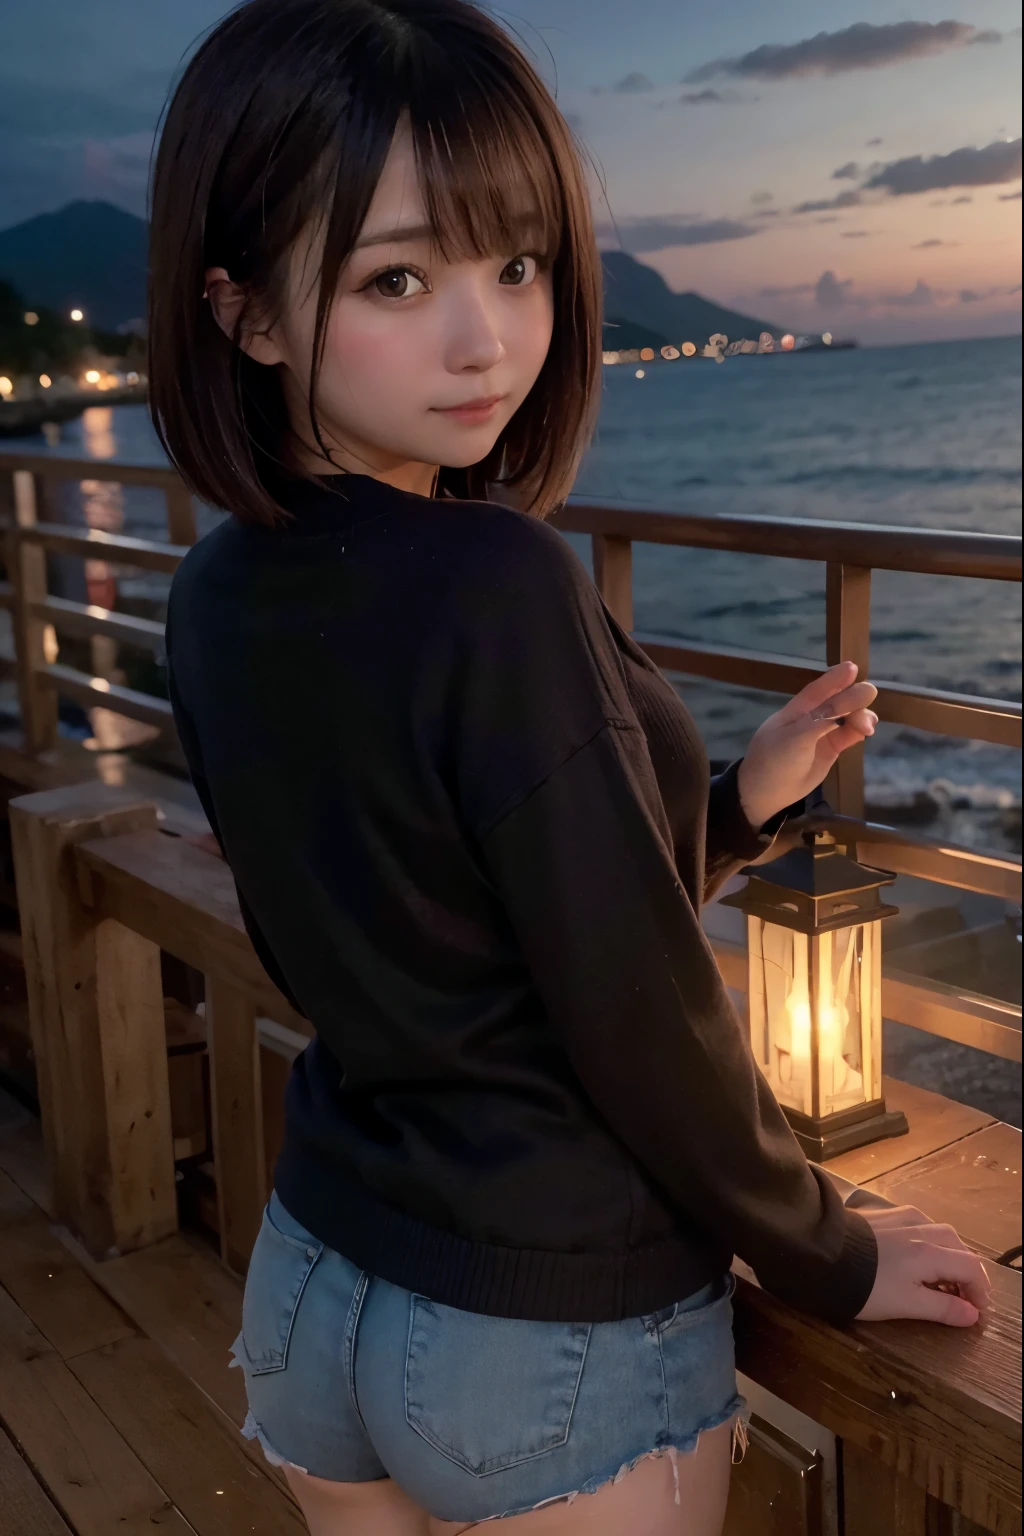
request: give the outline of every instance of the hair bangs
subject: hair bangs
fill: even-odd
[[[407,110],[425,207],[440,250],[447,260],[515,255],[527,249],[551,265],[562,247],[565,214],[550,142],[546,142],[539,124],[524,112],[507,80],[456,82],[453,78],[450,91],[433,87],[426,100],[411,96]]]
[[[222,265],[246,291],[246,314],[272,325],[297,239],[307,244],[300,285],[317,293],[316,331],[308,391],[310,428],[324,448],[313,402],[339,274],[352,253],[400,122],[410,129],[427,219],[447,260],[534,254],[550,268],[555,316],[550,350],[532,390],[485,459],[465,470],[442,467],[440,485],[457,495],[486,500],[493,487],[507,486],[523,508],[543,517],[565,498],[594,425],[601,360],[602,277],[581,157],[571,132],[542,80],[509,34],[484,10],[463,0],[244,0],[207,35],[177,85],[162,131],[152,191],[149,304],[150,398],[154,424],[170,458],[195,494],[246,521],[272,526],[288,515],[277,489],[295,425],[289,421],[279,376],[246,356],[237,334],[225,337],[204,300],[205,270]]]

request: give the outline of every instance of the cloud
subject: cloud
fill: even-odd
[[[846,231],[842,233],[842,238],[855,239],[868,237],[873,232],[866,230],[857,230],[853,231]]]
[[[649,92],[654,90],[654,86],[648,76],[639,72],[630,72],[616,83],[612,88],[615,92],[628,94]]]
[[[935,301],[935,292],[930,286],[919,279],[914,288],[907,293],[884,295],[882,301],[887,304],[902,307],[918,308],[932,306]]]
[[[861,168],[855,161],[849,161],[832,172],[831,179],[844,179],[855,180],[859,178],[861,174]]]
[[[581,114],[575,111],[569,110],[562,114],[567,125],[573,133],[581,130],[583,124],[583,120]]]
[[[961,303],[966,304],[977,302],[981,296],[976,291],[968,289],[961,289],[958,296]]]
[[[951,204],[954,205],[970,204],[973,200],[972,196],[968,194],[964,194],[956,197],[951,200]]]
[[[999,44],[1002,40],[1002,34],[998,31],[994,29],[985,29],[978,32],[969,40],[971,44]]]
[[[849,190],[838,194],[834,198],[808,201],[796,206],[793,210],[794,214],[810,213],[858,206],[862,199],[859,191]]]
[[[772,193],[764,191],[758,191],[751,194],[751,202],[758,206],[764,205],[773,201],[775,196]]]
[[[756,228],[732,219],[697,220],[686,216],[654,216],[620,220],[616,229],[606,225],[599,226],[598,233],[602,238],[621,239],[622,248],[632,253],[647,253],[673,247],[713,244],[748,238],[761,232]]]
[[[912,246],[911,249],[915,249],[920,250],[933,248],[955,246],[960,242],[950,242],[937,238],[929,238]]]
[[[1020,178],[1022,171],[1022,141],[1019,137],[1012,142],[996,141],[982,148],[963,147],[946,154],[925,158],[919,155],[898,160],[883,166],[863,184],[865,189],[881,189],[898,196],[954,187],[977,186],[1005,183]]]
[[[716,90],[709,87],[699,91],[684,93],[679,98],[680,103],[684,105],[693,106],[712,104],[723,104],[731,99]]]
[[[1000,194],[997,200],[1004,201],[1021,200],[1023,190],[1019,189],[1011,194]],[[957,199],[956,201],[961,201],[961,199]]]
[[[761,208],[755,212],[754,217],[762,219],[771,218],[776,218],[780,216],[780,211],[776,209]]]
[[[866,141],[866,147],[874,147],[879,146],[885,141],[880,137],[874,137]]]
[[[773,299],[791,297],[813,291],[815,285],[808,282],[786,286],[767,286],[758,290],[758,297]]]
[[[840,307],[846,303],[848,291],[852,285],[852,280],[838,280],[832,270],[826,270],[822,274],[814,288],[815,300],[820,307],[831,308]]]
[[[710,61],[685,77],[692,84],[727,74],[771,81],[795,77],[828,76],[855,70],[876,68],[928,56],[991,38],[970,24],[949,20],[934,23],[908,21],[879,25],[861,21],[837,32],[822,32],[792,44],[765,44],[741,56]]]

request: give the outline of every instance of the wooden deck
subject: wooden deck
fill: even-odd
[[[237,1432],[246,1410],[242,1373],[228,1368],[229,1348],[240,1327],[242,1287],[199,1236],[182,1234],[123,1258],[96,1263],[50,1217],[41,1137],[35,1118],[0,1091],[0,1529],[4,1536],[142,1536],[157,1529],[171,1536],[301,1536],[306,1528],[281,1479]]]

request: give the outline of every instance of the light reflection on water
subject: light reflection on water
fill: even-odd
[[[883,349],[795,359],[738,359],[719,369],[655,364],[640,382],[626,369],[606,369],[600,427],[577,484],[587,496],[703,512],[733,511],[1018,533],[1020,524],[1019,341],[1007,340]],[[823,579],[818,564],[638,545],[634,565],[636,628],[674,636],[820,658],[824,653]],[[1008,698],[1020,698],[1020,589],[1013,584],[881,573],[873,582],[872,671],[893,680]],[[954,742],[883,726],[870,744],[867,771],[876,795],[902,800],[935,783],[951,805],[947,834],[973,840],[970,827],[957,827],[955,802],[998,823],[1001,799],[1019,803],[1020,753],[984,744]],[[25,440],[30,450],[150,465],[165,461],[144,407],[96,407],[62,428],[59,444]],[[150,537],[167,537],[163,496],[158,490],[87,481],[59,492],[62,517]],[[771,703],[765,696],[690,680],[680,685],[715,756],[736,756]],[[160,603],[170,579],[156,574],[123,572],[117,580],[121,606]],[[86,601],[81,561],[62,560],[64,595]],[[200,536],[224,515],[199,507]],[[568,537],[588,565],[589,539]],[[104,562],[96,561],[87,575],[98,591]]]

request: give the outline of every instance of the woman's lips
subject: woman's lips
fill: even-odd
[[[435,408],[437,412],[451,419],[472,425],[483,423],[490,419],[499,404],[507,397],[503,395],[496,395],[466,402],[456,406],[445,408]]]

